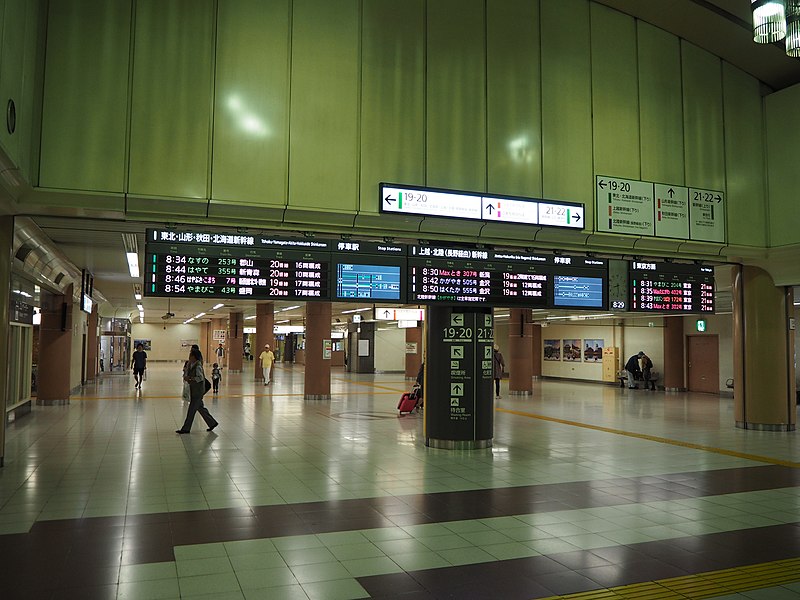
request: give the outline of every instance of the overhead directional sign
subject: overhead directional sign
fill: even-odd
[[[414,309],[410,309],[386,307],[375,308],[375,320],[400,321],[423,321],[425,318],[425,309],[421,308]]]
[[[720,191],[686,187],[682,186],[601,176],[596,176],[596,200],[597,230],[605,232],[723,243],[725,242],[725,202],[724,193]]]
[[[485,196],[478,193],[424,188],[381,183],[380,188],[380,211],[384,213],[396,213],[432,217],[452,218],[579,229],[584,229],[584,208],[582,204],[497,195]]]
[[[665,237],[685,239],[689,239],[689,219],[688,188],[656,183],[655,187],[656,209],[655,235],[659,237]]]
[[[694,240],[725,243],[725,209],[724,194],[718,191],[689,188],[690,237]]]
[[[597,215],[597,231],[617,233],[654,236],[654,192],[652,183],[623,179],[598,176],[596,180]]]

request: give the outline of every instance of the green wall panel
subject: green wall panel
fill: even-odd
[[[539,35],[539,0],[494,0],[487,4],[487,155],[487,190],[496,193],[538,197],[542,194],[541,152],[540,40]]]
[[[137,0],[136,7],[130,147],[129,192],[136,195],[193,198],[208,197],[209,137],[213,89],[212,68],[214,32],[214,2],[210,0]],[[146,209],[146,200],[142,200],[134,210]]]
[[[24,50],[25,46],[26,0],[6,0],[2,16],[2,52],[0,56],[0,110],[2,115],[6,115],[8,101],[13,100],[17,111],[21,110],[22,102]],[[3,117],[0,129],[0,144],[14,163],[19,164],[21,152],[20,135],[16,130],[14,134],[9,133],[6,127],[6,119]]]
[[[685,161],[686,185],[725,191],[725,158],[722,91],[721,60],[707,52],[683,40],[681,46],[684,117]]]
[[[218,11],[212,181],[212,195],[213,199],[262,205],[285,205],[288,180],[288,71],[290,0],[220,0]]]
[[[104,0],[63,0],[49,3],[40,160],[40,186],[45,187],[122,193],[124,188],[131,16],[130,1],[108,2]]]
[[[37,1],[28,2],[26,7],[25,44],[23,63],[22,106],[17,109],[17,130],[20,135],[21,152],[18,165],[25,179],[33,185],[38,185],[39,152],[41,135],[41,92],[46,26],[46,14],[44,2]]]
[[[681,63],[680,46],[678,38],[646,23],[637,20],[641,156],[641,179],[682,185],[685,179],[684,166],[683,114],[681,86]]]
[[[548,198],[585,203],[587,228],[594,223],[593,199],[594,195],[592,145],[590,38],[589,2],[585,0],[561,0],[560,2],[541,2],[542,83],[543,195]],[[568,25],[569,35],[563,35]]]
[[[359,0],[293,0],[291,118],[289,189],[289,208],[324,209],[346,213],[356,211],[358,199],[358,177],[359,43]]]
[[[633,18],[603,6],[591,3],[591,40],[594,172],[600,174],[635,179],[640,179],[639,115],[636,25]]]
[[[766,246],[766,208],[765,185],[763,101],[760,94],[760,84],[756,79],[727,63],[723,63],[725,164],[727,179],[726,193],[728,243],[761,246]]]
[[[427,135],[426,141],[427,157],[427,185],[478,191],[486,190],[486,81],[484,0],[436,0],[428,2],[427,23]]]
[[[798,211],[798,201],[800,197],[800,170],[797,163],[797,149],[800,145],[800,126],[792,119],[786,116],[795,114],[800,103],[800,84],[765,97],[767,148],[768,184],[769,246],[776,246],[800,243],[800,211]]]
[[[424,0],[371,0],[363,5],[362,48],[360,212],[378,212],[378,183],[382,181],[415,184],[424,184]]]

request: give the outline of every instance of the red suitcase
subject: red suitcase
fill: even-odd
[[[408,393],[404,393],[401,397],[400,401],[398,405],[398,410],[401,415],[405,413],[410,413],[414,411],[417,407],[418,403],[418,395],[415,390]]]

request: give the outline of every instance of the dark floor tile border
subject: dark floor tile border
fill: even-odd
[[[656,500],[687,498],[800,486],[800,470],[776,465],[768,465],[686,473],[477,490],[329,501],[247,508],[222,509],[36,522],[27,534],[0,535],[0,563],[7,567],[10,576],[0,585],[25,585],[25,579],[15,576],[24,572],[28,578],[34,574],[29,570],[32,560],[40,584],[53,587],[58,579],[52,577],[52,569],[66,568],[73,558],[87,553],[86,544],[111,548],[120,553],[121,564],[128,565],[174,560],[174,546],[399,526],[619,505]],[[408,512],[396,513],[400,502],[408,508]],[[674,482],[678,491],[669,489]]]
[[[476,593],[461,597],[488,598],[481,590],[516,588],[517,592],[494,597],[530,599],[583,592],[752,565],[800,557],[800,523],[794,523],[681,538],[610,547],[455,567],[449,567],[356,578],[372,597],[391,597],[392,589],[413,591],[431,599],[453,598],[454,582],[466,591],[474,589]]]

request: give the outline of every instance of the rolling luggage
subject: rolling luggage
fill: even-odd
[[[413,412],[418,407],[419,396],[416,388],[410,392],[403,394],[398,405],[398,410],[400,415]]]

